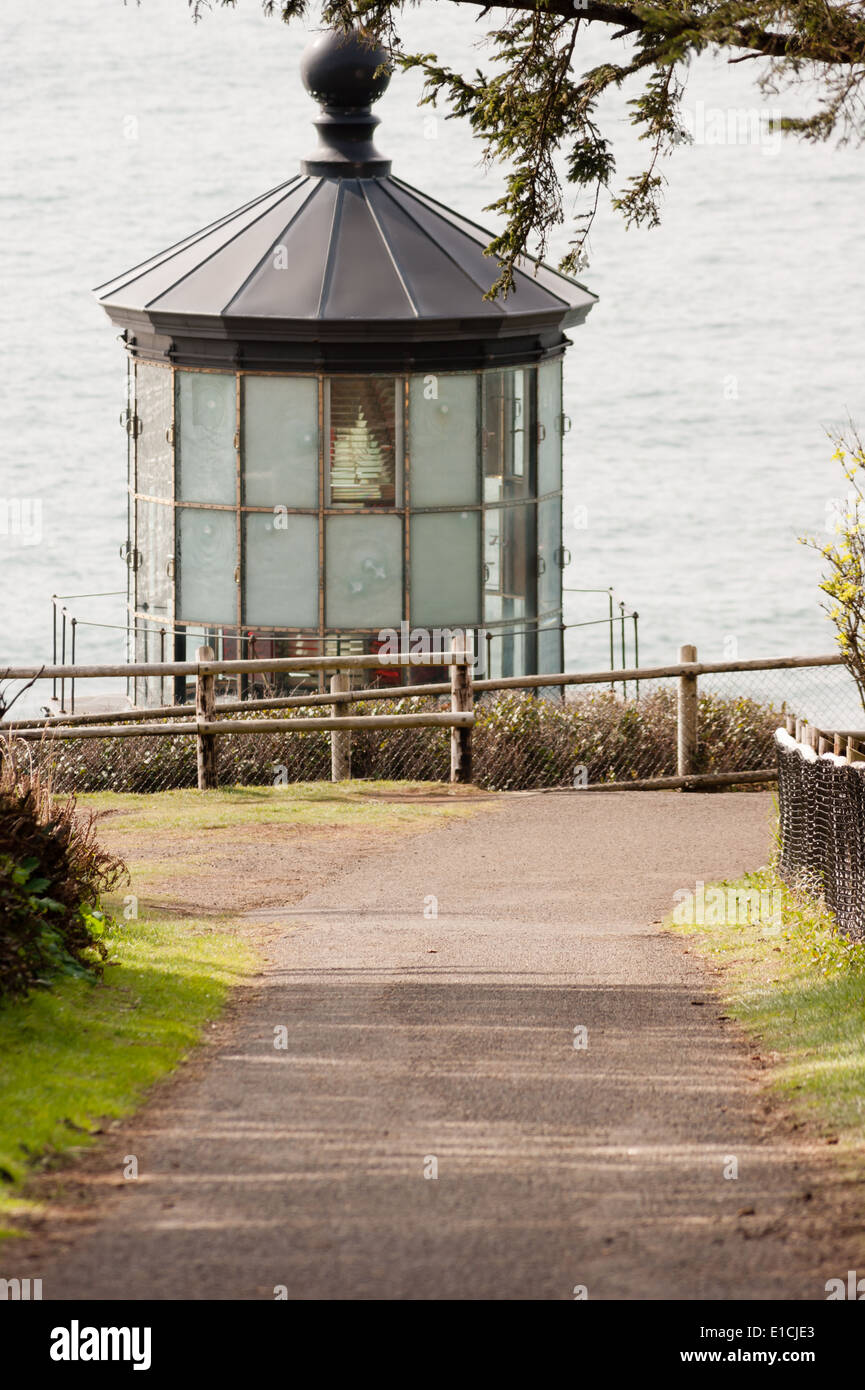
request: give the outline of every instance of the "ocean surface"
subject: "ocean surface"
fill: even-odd
[[[684,104],[696,138],[668,160],[662,224],[654,230],[628,230],[603,202],[591,235],[585,283],[601,297],[566,357],[565,407],[574,424],[566,442],[565,539],[573,557],[564,582],[573,590],[609,588],[638,615],[642,663],[673,661],[681,643],[693,642],[704,660],[829,652],[834,634],[819,605],[819,558],[796,542],[803,533],[824,538],[834,499],[845,493],[829,435],[864,415],[862,325],[865,320],[865,158],[857,147],[807,146],[767,131],[772,112],[800,109],[803,99],[763,98],[754,85],[755,64],[704,59],[692,68]],[[0,14],[0,500],[22,499],[21,525],[0,530],[0,666],[50,658],[52,596],[124,589],[125,449],[118,418],[124,403],[124,354],[90,289],[291,175],[314,146],[314,106],[299,82],[298,61],[309,31],[263,18],[256,0],[192,23],[183,0],[43,0],[39,6],[6,0]],[[378,145],[406,180],[495,230],[495,220],[483,210],[502,190],[502,170],[485,169],[468,125],[418,107],[421,78],[397,73],[379,107]],[[422,3],[401,21],[405,41],[470,71],[484,56],[474,48],[485,31],[473,8]],[[818,721],[865,723],[857,699],[833,673],[790,679]],[[643,153],[628,122],[627,90],[608,101],[601,115],[616,141],[622,183]],[[588,670],[608,662],[607,629],[589,625],[568,633],[567,665]],[[109,626],[79,628],[79,660],[123,659],[122,631]],[[80,617],[123,626],[121,597],[69,601]],[[569,594],[566,621],[588,622],[606,613],[603,595]],[[624,50],[604,36],[587,35],[578,58],[581,69]],[[574,194],[567,192],[565,221],[546,254],[553,263],[567,246]]]

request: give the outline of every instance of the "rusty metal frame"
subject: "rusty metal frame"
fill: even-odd
[[[411,508],[410,408],[409,404],[410,378],[405,374],[401,379],[401,454],[399,486],[403,509],[403,615],[411,630],[412,617],[411,610],[411,590],[412,570],[411,547],[411,520],[413,514]]]

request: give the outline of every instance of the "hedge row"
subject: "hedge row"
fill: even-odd
[[[676,692],[671,686],[647,690],[639,700],[625,700],[606,690],[564,702],[519,692],[487,696],[477,703],[473,747],[475,783],[489,789],[519,789],[572,785],[579,777],[592,783],[649,778],[676,773]],[[196,785],[196,751],[193,737],[177,735],[164,738],[109,738],[28,745],[56,790],[149,792]],[[253,785],[324,780],[330,777],[330,735],[326,732],[302,732],[220,736],[218,744],[220,782],[225,785]],[[697,771],[742,771],[772,765],[772,737],[780,711],[748,698],[723,698],[706,693],[699,698],[699,746]],[[446,780],[449,774],[449,730],[438,728],[414,728],[403,730],[365,730],[352,733],[352,776],[380,780]],[[357,706],[361,712],[414,713],[442,706],[432,698],[409,698]],[[321,716],[320,706],[283,711],[250,711],[245,718]]]

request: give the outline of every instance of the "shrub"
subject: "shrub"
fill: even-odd
[[[54,799],[38,774],[17,774],[7,759],[0,765],[0,995],[20,995],[60,974],[84,975],[98,973],[107,952],[102,938],[108,923],[98,904],[100,894],[116,885],[126,875],[123,863],[97,845],[93,817],[78,812],[71,798],[61,802]]]
[[[672,685],[647,684],[636,701],[606,690],[597,690],[566,701],[514,691],[482,695],[477,702],[473,745],[474,779],[478,786],[500,790],[571,786],[580,767],[590,783],[637,780],[676,774],[676,691]],[[43,743],[33,751],[58,790],[147,792],[197,785],[195,738],[176,734],[165,738],[129,737]],[[296,732],[224,735],[217,741],[219,784],[255,786],[330,779],[330,735],[327,731],[304,730]],[[699,739],[696,771],[743,771],[773,765],[773,733],[781,716],[774,708],[745,697],[723,697],[707,692],[699,697]],[[398,729],[352,731],[352,776],[365,779],[439,781],[449,778],[450,731],[443,727]],[[447,708],[447,702],[431,697],[407,697],[356,706],[359,711],[385,714],[412,713]],[[330,711],[321,707],[246,711],[244,719],[321,715]],[[14,753],[23,768],[28,754],[21,742]]]

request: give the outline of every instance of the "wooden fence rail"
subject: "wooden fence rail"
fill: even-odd
[[[847,765],[861,762],[865,754],[865,731],[829,730],[819,728],[806,720],[786,715],[785,722],[786,732],[798,743],[813,750],[818,756],[829,754],[846,760]]]
[[[75,679],[146,676],[245,674],[291,671],[303,674],[323,670],[383,669],[417,666],[451,666],[459,662],[454,652],[439,653],[412,653],[339,656],[315,658],[260,658],[253,660],[217,660],[202,662],[10,667],[0,667],[0,680],[58,679],[62,676]],[[476,690],[494,690],[562,685],[628,683],[665,677],[836,666],[844,663],[838,653],[812,656],[769,658],[722,662],[679,662],[662,666],[609,669],[603,671],[553,673],[477,680],[474,684]],[[322,696],[324,704],[331,702],[331,695]],[[381,698],[387,698],[390,692],[382,691]]]
[[[680,662],[666,666],[583,672],[548,673],[537,675],[473,680],[474,693],[576,685],[634,683],[668,677],[697,677],[702,674],[729,673],[842,665],[842,657],[832,654],[809,657],[790,657],[716,663]],[[266,661],[186,663],[176,668],[158,664],[125,666],[18,668],[0,669],[0,679],[30,679],[38,670],[46,680],[63,671],[72,678],[90,678],[137,674],[142,675],[224,673],[229,665],[235,673],[288,670],[303,674],[313,669],[310,661],[273,658]],[[361,687],[338,693],[332,692],[215,702],[215,713],[239,713],[256,709],[300,708],[320,705],[353,704],[425,696],[445,696],[451,691],[449,682],[393,687]],[[435,662],[416,654],[391,657],[322,658],[316,669],[383,669],[416,665],[454,665],[453,653],[435,654]],[[54,716],[48,719],[11,721],[1,726],[3,731],[103,723],[104,712]],[[111,712],[112,723],[144,721],[156,718],[182,717],[192,713],[191,703]]]
[[[217,739],[225,734],[246,736],[278,732],[329,731],[331,736],[333,782],[350,777],[350,730],[421,727],[451,728],[451,782],[471,781],[471,731],[474,725],[472,686],[473,654],[463,646],[424,658],[426,664],[449,666],[452,680],[443,689],[451,692],[451,712],[431,711],[417,714],[361,715],[340,712],[340,703],[352,694],[348,687],[350,670],[406,666],[413,659],[407,655],[332,657],[316,658],[310,662],[290,659],[219,663],[211,648],[199,647],[196,662],[171,664],[196,676],[195,716],[180,722],[153,722],[153,711],[141,711],[146,717],[142,722],[108,723],[48,723],[27,727],[0,726],[12,738],[45,741],[131,737],[169,737],[194,735],[197,742],[197,779],[200,790],[218,787]],[[330,716],[247,720],[216,718],[215,675],[227,669],[246,671],[285,669],[310,669],[334,671],[329,699],[333,706]],[[115,672],[168,673],[164,663],[148,666],[63,668],[68,676],[87,679]],[[4,672],[4,678],[23,678],[19,667]],[[50,678],[51,667],[40,673]]]
[[[676,776],[621,783],[599,783],[597,788],[689,787],[775,780],[774,769],[760,768],[734,773],[699,774],[695,771],[698,742],[698,677],[704,674],[772,671],[842,665],[840,654],[699,663],[695,646],[681,646],[678,662],[664,666],[585,672],[567,672],[473,680],[474,657],[462,634],[456,634],[453,650],[441,653],[405,653],[222,661],[207,647],[199,648],[196,662],[15,668],[0,669],[0,679],[21,680],[65,678],[98,679],[119,676],[195,676],[196,705],[175,705],[105,714],[64,715],[43,721],[21,720],[0,725],[0,731],[18,739],[39,740],[196,736],[199,787],[215,787],[217,780],[217,739],[221,736],[279,732],[330,731],[333,781],[350,776],[350,731],[442,726],[451,730],[451,781],[471,781],[475,694],[496,691],[639,682],[674,677],[678,679]],[[215,677],[220,674],[295,673],[299,675],[332,671],[331,691],[244,701],[215,701]],[[350,688],[349,673],[382,668],[400,669],[417,665],[449,667],[449,682],[379,688]],[[450,710],[381,716],[356,714],[352,705],[423,695],[450,696]],[[322,717],[238,719],[223,716],[258,709],[286,709],[329,705]],[[814,731],[815,746],[833,739],[836,747],[840,736]],[[848,758],[853,747],[852,737],[847,744]]]
[[[214,735],[306,731],[331,731],[408,728],[430,726],[472,728],[475,714],[468,712],[430,711],[425,713],[375,716],[348,715],[296,718],[243,720],[239,719],[214,719],[194,717],[183,721],[124,725],[104,724],[79,727],[55,726],[44,729],[28,729],[10,733],[11,737],[33,741],[75,740],[120,737],[171,737],[194,734]]]
[[[392,687],[355,687],[343,692],[312,692],[302,695],[265,697],[246,700],[215,700],[214,709],[216,715],[264,710],[359,704],[425,696],[444,696],[450,693],[450,683],[432,683],[420,685]],[[43,719],[27,719],[6,722],[0,726],[4,732],[48,728],[55,726],[71,727],[105,723],[106,711],[96,713],[60,714]],[[110,716],[112,723],[143,722],[150,720],[191,717],[195,709],[192,703],[112,711]]]

